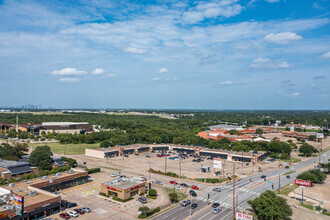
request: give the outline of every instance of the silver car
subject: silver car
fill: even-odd
[[[216,214],[220,213],[222,211],[221,208],[215,208],[214,210],[213,208],[213,213]]]

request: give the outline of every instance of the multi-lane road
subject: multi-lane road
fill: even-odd
[[[195,220],[232,219],[233,201],[233,184],[230,183],[225,185],[204,186],[203,192],[198,192],[198,196],[191,198],[193,203],[197,203],[198,204],[197,208],[190,210],[190,206],[184,207],[179,205],[156,217],[153,219],[160,220],[170,220],[191,219]],[[298,171],[300,170],[314,164],[317,165],[318,161],[318,157],[316,157],[296,164],[289,169],[278,169],[256,174],[242,179],[240,181],[236,181],[235,186],[236,202],[235,206],[237,211],[242,211],[249,207],[247,201],[256,197],[266,190],[276,190],[281,186],[283,186],[293,182],[297,175],[304,171]],[[213,214],[213,209],[211,205],[215,202],[219,202],[222,210],[219,214]],[[330,155],[330,150],[321,155],[322,159],[324,158],[329,159]],[[282,175],[292,169],[298,172],[290,174],[290,180],[286,175]],[[215,187],[221,187],[221,192],[216,192],[212,190]],[[262,174],[266,176],[267,181],[261,178]],[[208,194],[210,195],[210,199],[208,201]]]

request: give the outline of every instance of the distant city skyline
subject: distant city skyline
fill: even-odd
[[[67,109],[112,109],[177,109],[254,110],[330,110],[330,73],[330,34],[329,1],[323,0],[304,1],[292,0],[255,0],[245,1],[233,0],[201,1],[122,1],[88,0],[74,1],[0,0],[0,76],[2,88],[0,95],[0,106],[21,106],[25,103],[38,103],[33,105]]]

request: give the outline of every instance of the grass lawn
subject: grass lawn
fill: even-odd
[[[30,144],[30,146],[35,146],[33,147],[39,146],[48,145],[51,149],[53,153],[63,154],[67,155],[80,154],[84,154],[86,148],[89,149],[93,149],[100,148],[100,144],[99,143],[93,144],[67,144],[53,143],[50,143],[46,144]]]
[[[293,191],[294,190],[298,188],[299,186],[295,184],[291,187],[290,188],[289,184],[285,186],[284,186],[278,194],[287,195]]]
[[[281,159],[281,161],[288,162],[296,163],[301,161],[301,159],[295,158],[292,158],[288,159]]]
[[[288,175],[296,172],[297,171],[291,171],[284,173],[284,175]]]
[[[186,197],[184,193],[180,190],[176,190],[176,188],[174,192],[177,193],[178,197],[178,201],[184,200]],[[165,189],[168,194],[173,192],[173,188],[165,188]]]

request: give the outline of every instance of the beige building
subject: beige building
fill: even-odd
[[[118,180],[105,182],[101,184],[101,193],[103,193],[110,196],[115,196],[121,199],[125,200],[135,195],[139,195],[140,193],[144,193],[146,189],[145,186],[145,179],[141,178],[134,177],[129,179],[123,178],[122,178],[120,182]]]

